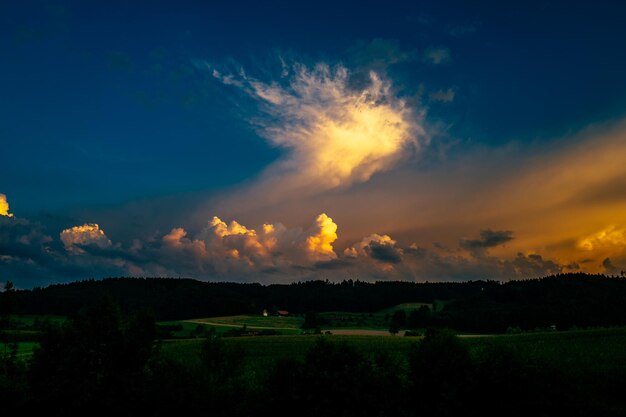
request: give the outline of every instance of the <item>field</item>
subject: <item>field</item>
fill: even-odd
[[[551,369],[577,384],[585,392],[610,406],[614,398],[621,398],[620,387],[626,386],[626,328],[612,328],[558,332],[536,333],[474,337],[470,336],[461,338],[473,356],[480,355],[492,348],[503,347],[517,352],[527,365]],[[321,336],[305,335],[300,336],[249,337],[224,338],[224,344],[241,355],[246,373],[251,380],[261,379],[266,372],[277,360],[285,358],[303,359],[307,352],[319,338],[323,337],[333,342],[350,344],[373,360],[378,354],[387,354],[403,367],[408,366],[407,358],[409,351],[423,338],[417,337],[337,336]],[[182,340],[180,341],[163,341],[161,348],[164,353],[192,366],[198,363],[203,340]]]
[[[581,330],[561,332],[527,333],[512,335],[489,335],[481,337],[462,336],[463,341],[474,355],[479,355],[488,347],[503,346],[517,351],[529,361],[543,361],[575,377],[594,375],[599,379],[603,373],[626,372],[626,328]],[[302,358],[320,336],[302,335],[303,316],[286,316],[239,315],[235,316],[161,322],[158,325],[177,329],[169,334],[176,339],[161,341],[163,352],[184,361],[196,361],[203,342],[209,331],[222,335],[234,329],[241,329],[245,325],[248,331],[263,330],[275,330],[280,336],[227,337],[223,339],[225,344],[244,353],[247,362],[262,365],[283,357]],[[373,355],[382,352],[404,358],[411,346],[419,341],[420,337],[390,337],[386,331],[389,316],[399,309],[409,310],[417,308],[422,304],[413,303],[401,305],[372,314],[336,312],[330,312],[319,314],[328,323],[322,328],[335,334],[326,337],[334,341],[350,343],[366,354]],[[62,322],[64,317],[26,316],[13,317],[14,329],[7,332],[13,340],[18,340],[18,355],[25,360],[36,345],[36,336],[41,324],[47,321]],[[363,333],[380,334],[386,336],[368,336],[349,333],[354,330]],[[0,352],[5,352],[6,346],[0,343]]]
[[[159,325],[168,327],[173,326],[180,327],[180,329],[172,332],[172,338],[192,338],[201,333],[197,325],[204,326],[219,334],[223,334],[233,329],[241,329],[244,325],[248,331],[261,330],[271,330],[281,335],[303,334],[302,326],[304,322],[304,315],[275,316],[273,315],[265,316],[258,315],[240,315],[220,317],[198,318],[186,320],[159,322]],[[321,323],[320,327],[322,331],[328,330],[338,334],[344,333],[351,335],[358,333],[366,334],[387,335],[390,317],[396,310],[403,309],[408,313],[411,309],[417,309],[424,304],[432,308],[432,304],[414,303],[406,303],[373,313],[325,312],[318,314]]]
[[[585,392],[608,407],[620,407],[614,398],[621,398],[620,387],[626,386],[626,328],[576,330],[559,332],[527,333],[507,335],[484,335],[480,336],[462,335],[461,340],[475,358],[494,348],[503,347],[518,353],[523,362],[530,366],[540,366],[544,369],[550,369],[571,381],[575,381],[581,392]],[[353,346],[367,357],[374,359],[381,354],[389,355],[404,370],[408,365],[409,351],[421,341],[423,337],[344,335],[321,335],[285,334],[277,336],[259,336],[225,337],[221,339],[228,350],[237,353],[249,384],[261,383],[277,361],[288,358],[302,360],[310,349],[321,337],[335,343],[345,343]],[[302,333],[296,326],[300,317],[263,317],[235,316],[177,322],[164,322],[160,325],[177,325],[182,323],[181,337],[197,334],[197,327],[214,328],[216,333],[224,332],[244,324],[248,325],[248,329],[275,326],[296,333]],[[159,345],[163,354],[192,367],[199,365],[204,338],[198,336],[194,338],[160,340]],[[27,361],[38,343],[30,341],[18,342],[17,358]],[[8,354],[8,347],[0,342],[0,354]]]
[[[486,336],[478,337],[462,337],[463,341],[473,354],[479,354],[488,347],[503,346],[516,350],[530,360],[546,361],[559,368],[566,370],[596,371],[601,372],[618,368],[626,371],[626,327],[612,329],[582,330],[575,331]],[[269,336],[229,338],[224,339],[225,345],[242,350],[252,361],[274,359],[285,357],[302,358],[319,337],[326,337],[333,341],[353,344],[358,349],[369,354],[384,352],[395,354],[403,354],[422,338],[415,337],[344,336],[340,335],[324,336]],[[164,352],[185,360],[191,360],[199,354],[203,340],[182,340],[180,341],[164,341],[162,345]]]

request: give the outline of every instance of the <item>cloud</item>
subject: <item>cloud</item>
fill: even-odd
[[[436,48],[429,48],[424,51],[423,56],[423,61],[431,63],[435,65],[446,63],[451,61],[451,54],[449,49],[445,47],[440,47]]]
[[[455,95],[455,90],[451,88],[446,89],[448,90],[439,90],[429,93],[429,97],[430,101],[438,102],[447,103],[454,101]]]
[[[608,257],[603,260],[602,265],[606,273],[612,275],[616,275],[620,273],[620,272],[619,268],[614,265],[613,264],[610,258],[609,259]]]
[[[309,235],[306,241],[306,245],[309,257],[316,261],[327,261],[338,257],[334,251],[332,244],[337,238],[337,226],[330,217],[323,213],[317,217],[315,222],[309,230]]]
[[[0,216],[11,217],[13,217],[13,214],[9,213],[9,206],[6,195],[1,193],[0,194]]]
[[[188,232],[182,228],[174,228],[162,238],[162,259],[168,268],[176,270],[191,268],[191,271],[211,272],[219,275],[260,273],[270,271],[276,273],[287,272],[290,268],[304,266],[308,267],[318,263],[328,262],[337,259],[332,243],[337,239],[337,226],[330,217],[323,213],[318,216],[310,227],[305,230],[295,228],[290,230],[280,223],[272,224],[264,224],[256,229],[247,227],[234,220],[228,223],[215,216],[192,238],[188,238]]]
[[[398,263],[402,261],[402,251],[393,245],[385,243],[380,243],[373,241],[365,248],[367,252],[371,258],[376,259],[382,262],[393,263]]]
[[[601,249],[612,249],[610,248],[626,249],[626,229],[619,229],[612,225],[600,231],[587,236],[579,240],[577,244],[577,247],[585,251],[591,251]]]
[[[212,75],[225,84],[236,87],[257,101],[265,117],[255,119],[254,123],[260,134],[272,144],[284,149],[286,153],[284,157],[268,169],[267,176],[273,178],[270,187],[288,192],[298,189],[322,191],[368,181],[374,174],[388,170],[412,152],[420,149],[428,140],[421,122],[421,114],[408,106],[405,100],[395,94],[390,80],[373,71],[368,72],[368,83],[356,89],[350,86],[351,72],[341,64],[331,68],[328,64],[320,63],[311,68],[297,63],[292,66],[290,79],[280,83],[276,81],[264,82],[249,76],[241,69],[237,75],[225,74],[217,69],[212,69]]]
[[[509,261],[505,264],[512,266],[516,277],[525,278],[542,277],[544,276],[558,274],[562,272],[564,267],[553,261],[545,259],[540,254],[531,254],[525,255],[522,253],[518,253],[516,257],[511,261]]]
[[[203,279],[220,279],[269,282],[291,282],[296,280],[325,278],[339,280],[350,277],[368,280],[451,280],[527,278],[560,272],[568,267],[534,253],[527,255],[519,253],[512,259],[487,254],[486,250],[478,257],[460,248],[450,248],[444,245],[434,245],[429,249],[412,244],[404,246],[387,234],[372,234],[347,247],[339,257],[335,250],[338,226],[327,214],[319,214],[308,228],[288,228],[279,223],[266,223],[254,229],[234,220],[226,222],[215,216],[194,234],[180,227],[172,228],[169,233],[142,241],[135,239],[128,244],[112,243],[100,227],[92,223],[65,229],[56,241],[43,232],[40,226],[22,219],[0,218],[0,272],[5,276],[18,279],[21,285],[29,279],[44,279],[50,282],[80,278],[127,275],[134,276],[187,276]],[[511,238],[510,232],[483,230],[479,239],[464,240],[467,248],[490,248]]]
[[[490,229],[485,229],[480,232],[480,238],[476,239],[461,239],[459,242],[460,247],[469,251],[478,250],[482,250],[502,245],[512,240],[513,240],[513,232],[508,230],[498,231],[494,231]]]
[[[356,244],[344,250],[344,257],[349,258],[355,258],[365,256],[380,262],[392,264],[400,263],[402,260],[403,250],[396,246],[397,242],[387,235],[372,234],[364,238]]]
[[[388,235],[373,234],[362,239],[357,243],[346,248],[341,259],[347,264],[336,275],[347,274],[368,279],[426,281],[453,281],[475,279],[491,279],[502,280],[534,278],[558,273],[571,268],[535,253],[518,253],[514,256],[494,256],[487,253],[487,248],[491,248],[513,237],[509,231],[496,232],[487,229],[481,233],[481,238],[473,240],[468,249],[460,247],[456,248],[433,244],[430,248],[420,247],[415,242],[405,247]]]
[[[94,223],[95,224],[86,224],[63,230],[60,234],[60,238],[63,243],[66,250],[71,253],[84,253],[82,246],[93,245],[102,248],[110,247],[112,244],[99,225]]]

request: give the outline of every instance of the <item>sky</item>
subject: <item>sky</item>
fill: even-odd
[[[626,25],[626,7],[617,2],[453,2],[449,1],[401,2],[264,2],[210,3],[198,1],[24,1],[0,1],[0,281],[12,280],[18,289],[109,276],[171,276],[216,281],[283,283],[315,279],[446,281],[528,279],[567,271],[619,275],[626,267]]]

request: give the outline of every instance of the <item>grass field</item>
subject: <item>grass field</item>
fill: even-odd
[[[250,330],[274,330],[283,335],[302,334],[301,328],[305,318],[301,315],[279,316],[265,316],[259,315],[241,315],[218,317],[201,318],[163,322],[158,324],[168,326],[181,324],[182,329],[171,334],[175,338],[189,338],[198,333],[196,329],[199,324],[210,328],[214,328],[216,333],[222,334],[232,329],[241,329],[244,325]],[[417,309],[423,305],[428,305],[431,309],[437,305],[420,303],[405,303],[373,313],[329,312],[319,313],[320,318],[326,323],[321,326],[323,330],[366,330],[387,331],[391,315],[398,310],[405,310],[407,314],[413,309]]]
[[[504,346],[517,351],[528,360],[546,362],[569,373],[600,373],[619,368],[626,372],[626,327],[612,329],[584,330],[562,332],[536,333],[462,338],[472,353],[478,355],[487,347]],[[359,350],[368,354],[386,352],[393,355],[406,353],[414,343],[418,342],[421,338],[411,337],[335,336],[280,336],[227,338],[223,340],[227,346],[241,349],[250,361],[266,361],[285,357],[302,358],[319,337],[326,337],[334,341],[351,343]],[[163,351],[183,360],[194,360],[200,351],[203,340],[183,340],[181,341],[164,341],[162,345]]]
[[[32,355],[33,351],[38,344],[39,343],[33,342],[18,342],[17,344],[18,348],[17,353],[17,358],[21,360],[28,360]],[[9,346],[3,343],[0,343],[0,355],[7,355],[9,352]]]
[[[14,327],[19,329],[22,328],[35,328],[40,327],[45,323],[61,323],[68,319],[64,316],[44,315],[11,315],[11,321]]]
[[[287,316],[283,317],[279,316],[269,316],[265,317],[261,315],[239,315],[235,316],[217,317],[188,320],[187,321],[195,323],[206,323],[212,325],[221,325],[235,327],[240,327],[245,325],[249,328],[266,329],[287,330],[300,329],[303,322],[303,318],[299,316]]]
[[[206,318],[159,322],[158,325],[165,326],[182,326],[181,330],[172,332],[172,336],[178,338],[192,338],[198,334],[198,326],[202,327],[207,330],[211,329],[217,334],[223,334],[234,329],[242,329],[244,325],[250,330],[273,330],[280,334],[298,334],[302,333],[301,327],[303,319],[300,317],[268,317],[249,315],[239,315],[235,316]]]
[[[503,346],[518,352],[524,362],[550,368],[565,375],[599,397],[620,398],[620,387],[626,386],[626,328],[612,328],[559,332],[533,333],[476,337],[466,337],[461,339],[472,355],[480,355],[491,347]],[[321,336],[335,342],[350,344],[370,358],[374,358],[380,354],[388,354],[406,368],[409,350],[423,338],[419,337],[344,336],[338,335],[285,335],[279,336],[234,337],[221,339],[227,348],[240,352],[241,362],[252,382],[260,380],[277,360],[284,358],[302,359]],[[160,346],[162,353],[191,366],[197,366],[200,362],[200,354],[204,340],[200,339],[162,340]],[[37,343],[23,342],[18,344],[18,357],[27,361]],[[4,352],[5,346],[0,343],[0,352]]]

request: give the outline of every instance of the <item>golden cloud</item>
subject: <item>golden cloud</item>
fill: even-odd
[[[591,251],[599,249],[626,249],[626,229],[619,229],[614,226],[610,226],[596,233],[594,233],[579,240],[577,246],[581,249],[587,251]]]
[[[9,206],[6,195],[1,193],[0,194],[0,216],[13,217],[13,214],[9,213]]]
[[[410,109],[405,100],[394,95],[391,82],[375,72],[369,72],[369,85],[357,90],[349,87],[350,73],[346,68],[340,65],[332,69],[327,64],[318,64],[310,69],[303,65],[296,64],[288,85],[283,85],[275,82],[267,83],[248,77],[242,70],[239,80],[215,70],[212,75],[224,83],[238,87],[260,102],[269,117],[257,122],[260,133],[273,144],[287,149],[287,156],[269,169],[281,171],[282,186],[299,187],[311,187],[318,191],[364,182],[377,172],[388,170],[407,154],[409,148],[417,149],[428,140],[420,123],[421,115]]]
[[[335,259],[336,255],[331,244],[337,239],[337,226],[327,214],[321,213],[308,230],[296,229],[288,229],[281,224],[264,224],[256,229],[247,227],[234,220],[227,224],[218,217],[213,217],[201,231],[192,239],[187,237],[187,232],[182,228],[175,228],[162,238],[164,250],[189,255],[201,270],[213,269],[219,273],[242,272],[257,272],[264,269],[286,268],[295,265],[308,265],[315,262]]]
[[[315,261],[324,261],[334,259],[338,256],[335,254],[332,244],[338,237],[336,232],[338,227],[336,223],[324,213],[322,213],[316,218],[315,222],[309,231],[310,235],[306,238],[306,247],[309,258]]]
[[[101,248],[111,247],[111,241],[110,241],[98,224],[92,223],[94,224],[86,224],[63,230],[60,234],[60,238],[68,252],[81,254],[85,252],[80,246],[87,245],[95,245]]]

